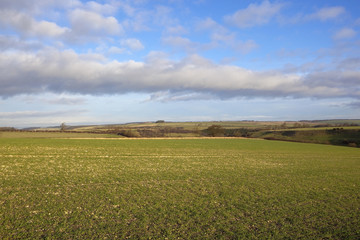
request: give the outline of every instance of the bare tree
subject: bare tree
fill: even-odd
[[[61,123],[60,127],[60,131],[65,131],[67,126],[66,125],[64,121],[63,123]]]

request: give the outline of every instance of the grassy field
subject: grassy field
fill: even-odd
[[[273,141],[236,139],[63,139],[32,138],[0,138],[0,239],[166,239],[272,239],[360,239],[360,150],[355,148]]]
[[[198,122],[167,122],[163,121],[130,123],[125,124],[103,125],[71,126],[65,126],[65,131],[60,131],[60,125],[50,128],[26,129],[22,131],[16,131],[10,132],[11,128],[0,128],[0,137],[6,138],[13,137],[31,137],[33,133],[35,137],[51,138],[51,136],[56,134],[58,138],[97,138],[183,138],[206,137],[238,137],[257,138],[298,142],[328,144],[343,146],[360,147],[360,120],[354,119],[338,120],[297,121],[220,121]]]
[[[119,136],[112,134],[103,134],[80,132],[73,133],[71,132],[52,132],[40,131],[36,132],[24,131],[5,131],[1,132],[0,130],[0,138],[5,138],[3,139],[10,138],[47,138],[45,139],[52,138],[104,138],[119,138]]]
[[[109,125],[101,125],[79,126],[67,126],[67,129],[70,130],[80,132],[102,132],[111,131],[115,129],[143,129],[166,128],[179,128],[190,131],[199,130],[203,130],[207,128],[212,125],[218,125],[226,129],[243,128],[253,129],[264,128],[272,128],[281,126],[285,122],[281,121],[204,121],[202,122],[163,122],[159,123],[155,122],[146,122],[132,123]],[[51,128],[39,128],[35,130],[41,131],[52,130],[59,130],[61,127],[55,127]],[[296,122],[290,121],[285,123],[289,126],[293,126]],[[309,122],[305,124],[310,127],[316,124]]]

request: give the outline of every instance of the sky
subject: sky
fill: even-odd
[[[337,1],[283,0],[250,1],[246,0],[108,0],[96,1],[74,0],[0,0],[0,127],[58,126],[64,122],[68,125],[125,123],[162,120],[169,121],[211,121],[244,120],[271,121],[360,118],[360,4],[358,0]]]

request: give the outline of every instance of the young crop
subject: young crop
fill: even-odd
[[[0,139],[0,239],[37,239],[41,238],[58,239],[147,239],[152,238],[159,239],[242,239],[296,238],[319,239],[356,239],[360,237],[360,200],[360,149],[334,146],[255,140],[233,139],[134,139],[130,140],[80,139],[19,139]]]

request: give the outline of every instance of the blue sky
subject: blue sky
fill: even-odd
[[[1,0],[0,8],[0,126],[24,127],[58,125],[63,122],[72,125],[164,120],[171,121],[250,120],[303,120],[343,118],[360,118],[360,6],[358,0],[340,1],[280,1],[267,1],[153,0],[91,1],[69,0]]]

